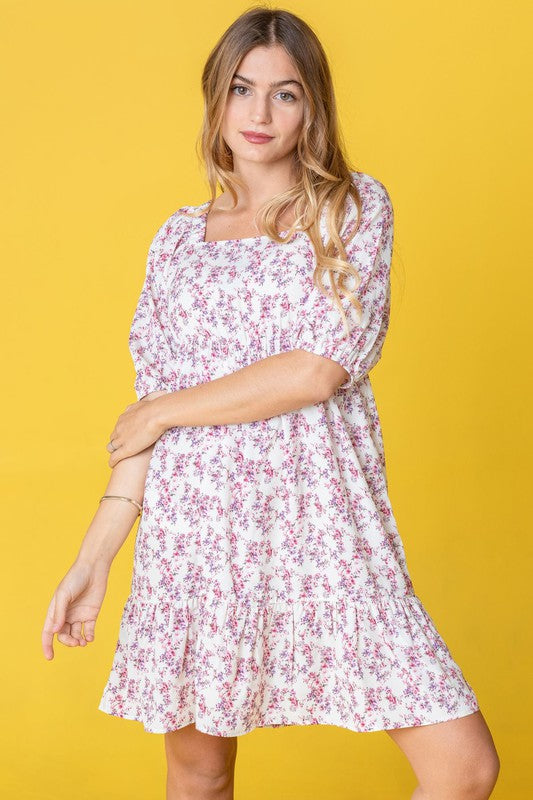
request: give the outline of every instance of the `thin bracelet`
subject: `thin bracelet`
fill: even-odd
[[[100,503],[104,499],[110,498],[123,500],[131,503],[135,505],[138,509],[138,516],[142,511],[142,505],[135,500],[127,497],[121,496],[109,495],[105,495],[100,498]]]

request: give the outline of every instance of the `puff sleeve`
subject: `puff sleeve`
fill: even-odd
[[[348,371],[349,377],[338,388],[343,390],[351,387],[368,373],[379,360],[388,326],[390,313],[390,272],[393,244],[393,209],[389,195],[384,185],[374,179],[371,190],[366,187],[362,199],[361,226],[346,247],[348,259],[355,266],[361,279],[359,286],[355,289],[356,282],[354,278],[346,278],[346,287],[354,292],[363,310],[360,317],[348,298],[340,297],[350,331],[345,334],[342,316],[333,301],[325,297],[314,285],[304,301],[294,343],[294,348],[307,350],[338,362]],[[357,220],[356,205],[351,201],[353,207],[341,233],[343,240]],[[323,284],[328,288],[327,273]]]
[[[166,318],[165,297],[157,269],[157,258],[159,237],[164,227],[163,225],[156,234],[149,248],[145,276],[129,333],[129,348],[136,372],[134,387],[138,400],[153,391],[172,389],[169,384],[171,369],[174,359],[170,342],[170,332]]]

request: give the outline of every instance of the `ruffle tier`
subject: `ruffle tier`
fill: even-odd
[[[266,604],[253,600],[217,598],[192,598],[177,602],[152,597],[148,600],[132,594],[126,599],[110,674],[98,708],[113,716],[140,721],[148,733],[167,733],[192,723],[202,732],[222,736],[239,736],[259,727],[320,724],[333,725],[359,732],[423,725],[465,716],[479,709],[477,698],[417,595],[381,595],[373,596],[315,598]]]

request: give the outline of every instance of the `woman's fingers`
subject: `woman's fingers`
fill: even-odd
[[[79,646],[80,642],[70,634],[70,629],[71,627],[69,623],[64,623],[61,630],[57,631],[52,627],[50,618],[50,623],[46,622],[42,634],[42,643],[44,655],[48,660],[52,660],[54,657],[53,642],[54,632],[57,636],[57,640],[63,644],[70,646]]]
[[[56,591],[50,603],[48,608],[42,633],[42,647],[45,657],[49,660],[54,659],[53,640],[54,634],[58,631],[63,623],[61,619],[61,613],[58,601],[58,592]]]
[[[58,642],[70,647],[80,646],[85,647],[89,642],[94,640],[95,620],[91,620],[85,623],[78,621],[71,624],[66,621],[58,632],[53,627],[52,617],[47,617],[42,634],[42,646],[45,657],[49,660],[54,659],[53,638],[56,633]],[[84,625],[84,633],[82,633],[82,625]]]
[[[66,610],[70,599],[65,591],[58,587],[52,601],[52,610],[53,628],[54,632],[61,630],[65,622],[66,616]]]
[[[58,641],[69,646],[85,646],[86,642],[81,635],[81,622],[75,622],[71,624],[66,621],[67,608],[71,600],[69,593],[60,587],[56,591],[49,606],[42,634],[42,646],[45,657],[49,660],[54,659],[53,640],[54,634],[57,634]]]
[[[105,592],[107,583],[107,572],[98,567],[90,568],[86,565],[75,562],[57,588],[49,604],[42,633],[42,646],[45,657],[49,660],[54,658],[53,639],[56,634],[58,642],[70,647],[80,646],[85,647],[87,643],[94,640],[95,625]]]
[[[45,622],[42,633],[42,647],[45,657],[49,660],[53,659],[54,655],[53,644],[53,639],[54,635],[52,614],[48,613]]]
[[[66,623],[63,630],[57,633],[57,638],[61,643],[71,647],[79,646],[80,644],[79,640],[72,635],[69,630],[72,626]]]
[[[121,460],[126,457],[134,453],[130,453],[123,445],[121,446],[117,446],[113,451],[108,460],[108,466],[113,467]]]
[[[89,642],[94,640],[95,636],[95,626],[96,620],[89,620],[84,623],[85,639]]]
[[[82,621],[74,621],[71,625],[70,635],[77,640],[80,646],[84,646],[87,644],[83,635],[82,634]]]

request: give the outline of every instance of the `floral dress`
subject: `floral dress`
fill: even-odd
[[[280,244],[265,236],[205,242],[205,216],[190,215],[209,206],[182,206],[158,229],[149,250],[145,277],[128,342],[136,370],[135,389],[138,399],[155,390],[175,392],[221,377],[274,354],[301,348],[334,360],[346,369],[350,376],[327,400],[249,423],[169,427],[155,443],[146,477],[143,510],[136,536],[131,591],[124,605],[116,648],[99,709],[111,715],[141,722],[147,732],[167,733],[192,723],[202,732],[220,736],[242,735],[257,727],[327,724],[362,732],[423,725],[460,717],[478,710],[477,698],[414,590],[389,498],[382,434],[369,374],[381,355],[390,315],[390,271],[393,243],[393,210],[388,192],[379,180],[362,172],[351,173],[362,198],[361,226],[346,249],[362,280],[355,291],[363,310],[357,319],[348,298],[342,301],[352,330],[345,339],[341,313],[311,284],[316,255],[305,231]],[[357,207],[349,197],[342,237],[357,220]],[[319,229],[326,234],[324,211]]]

